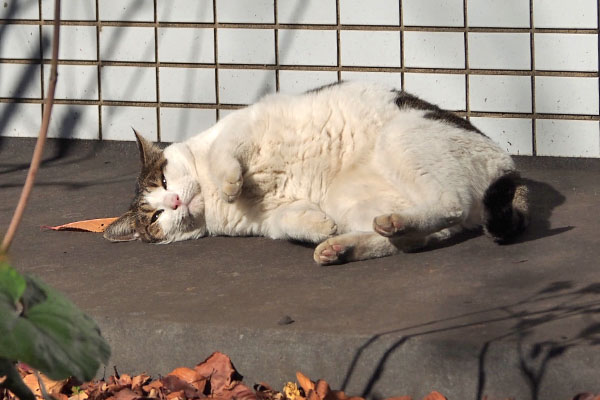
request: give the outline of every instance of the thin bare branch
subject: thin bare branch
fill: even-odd
[[[59,44],[60,20],[60,0],[55,0],[52,52],[51,68],[49,85],[43,113],[42,122],[28,174],[18,203],[14,214],[0,248],[0,256],[8,251],[16,233],[18,227],[20,223],[30,195],[41,160],[50,120],[52,108],[54,101],[55,90],[57,79],[57,67]]]

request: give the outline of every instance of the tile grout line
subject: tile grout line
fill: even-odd
[[[158,21],[157,4],[157,0],[153,0],[154,14],[154,41],[155,71],[156,108],[157,138],[157,142],[162,142],[160,110],[161,110],[160,93],[160,86],[159,65],[158,42],[159,37],[158,34]]]
[[[529,0],[530,12],[530,47],[531,69],[531,107],[532,139],[532,156],[537,156],[537,133],[536,110],[536,82],[535,78],[536,74],[535,61],[535,51],[534,6],[534,0]]]
[[[44,91],[45,93],[44,86],[45,82],[44,75],[44,64],[43,59],[44,61],[43,50],[43,35],[42,28],[41,24],[38,28],[39,44],[39,53],[40,75],[41,89],[40,93],[42,102],[40,108],[41,112],[40,117],[43,118],[44,104]],[[42,13],[42,0],[38,0],[38,15],[40,24],[43,18]]]
[[[336,62],[337,80],[339,83],[342,79],[341,74],[341,33],[340,28],[341,30],[340,17],[340,0],[336,0],[336,52],[337,50],[336,58]]]
[[[463,14],[464,36],[465,65],[465,103],[466,119],[470,121],[471,114],[470,105],[470,73],[469,50],[469,37],[468,35],[469,31],[468,26],[468,0],[463,0]]]
[[[101,72],[102,67],[100,53],[100,34],[101,26],[99,14],[99,0],[95,0],[95,12],[96,34],[96,63],[97,69],[98,111],[98,132],[99,140],[103,140],[103,135],[102,116],[103,112],[102,107],[102,101]]]
[[[216,121],[220,120],[220,108],[221,110],[219,91],[219,71],[220,65],[218,61],[218,38],[217,40],[218,32],[217,11],[216,0],[212,0],[213,8],[213,27],[214,61],[215,85],[215,99]]]
[[[274,25],[274,36],[275,58],[275,68],[276,92],[279,92],[280,88],[280,69],[279,46],[279,32],[278,9],[278,0],[273,0]]]
[[[598,0],[597,5],[597,25],[596,29],[597,33],[596,32],[597,38],[597,43],[600,43],[600,0]],[[598,79],[598,94],[599,104],[600,102],[600,48],[599,46],[598,55],[597,73]],[[600,143],[600,123],[599,125],[599,130],[598,135],[599,141]],[[599,112],[598,114],[600,118],[600,105],[599,107]],[[600,153],[595,155],[600,156]],[[600,148],[599,151],[600,152]]]
[[[400,37],[400,46],[401,44],[400,53],[401,51],[400,58],[401,56],[400,63],[401,86],[401,90],[405,90],[405,43],[404,36],[405,38],[404,32],[405,32],[403,12],[404,11],[403,6],[403,0],[398,0],[399,11],[399,15]]]

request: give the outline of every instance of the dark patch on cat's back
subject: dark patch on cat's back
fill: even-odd
[[[423,117],[427,119],[441,121],[460,128],[477,133],[485,137],[485,135],[468,121],[451,112],[444,110],[437,106],[421,99],[404,91],[393,91],[396,93],[395,104],[401,109],[413,109],[427,111]]]

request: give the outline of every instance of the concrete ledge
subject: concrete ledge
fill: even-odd
[[[95,234],[41,231],[39,227],[90,218],[115,216],[125,211],[131,198],[139,162],[135,143],[68,141],[50,141],[34,194],[10,256],[18,269],[35,274],[65,293],[99,322],[114,351],[111,361],[122,372],[166,373],[176,366],[196,364],[218,349],[228,354],[249,385],[262,380],[278,388],[298,370],[315,379],[320,377],[352,394],[374,398],[397,395],[413,395],[416,399],[435,389],[452,399],[477,399],[483,396],[565,400],[582,391],[600,392],[597,367],[600,363],[600,303],[599,240],[600,160],[541,158],[516,158],[531,186],[534,216],[531,228],[515,245],[498,246],[480,234],[466,234],[445,245],[421,252],[333,267],[318,267],[311,261],[312,248],[292,243],[256,238],[209,238],[163,246],[138,243],[111,244]],[[7,226],[15,207],[33,147],[34,140],[0,138],[0,226]],[[288,325],[277,325],[285,315],[296,321]]]

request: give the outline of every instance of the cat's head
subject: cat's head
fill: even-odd
[[[134,130],[139,148],[142,168],[137,181],[135,196],[128,211],[107,227],[103,236],[110,241],[122,241],[141,240],[145,242],[164,243],[201,237],[207,233],[204,216],[204,202],[196,174],[194,157],[187,145],[180,143],[172,144],[163,150],[146,140]]]

